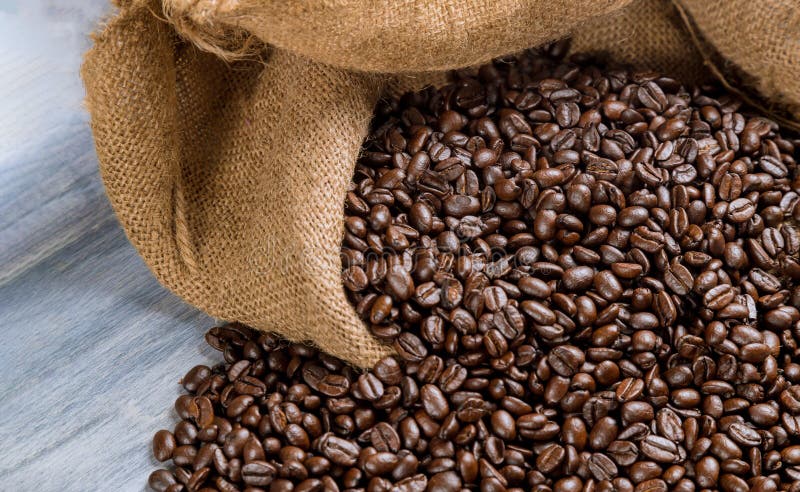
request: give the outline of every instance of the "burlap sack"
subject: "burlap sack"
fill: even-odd
[[[579,48],[610,53],[620,60],[679,74],[692,80],[703,78],[702,63],[680,23],[673,6],[663,0],[494,0],[297,1],[251,0],[147,0],[127,0],[96,38],[94,48],[87,54],[83,74],[101,172],[110,200],[130,239],[160,281],[188,301],[214,316],[281,333],[292,340],[310,340],[327,352],[366,367],[391,350],[374,341],[347,301],[341,283],[339,254],[344,196],[374,105],[382,91],[444,80],[439,70],[473,65],[572,33]],[[800,52],[796,12],[787,3],[787,15],[796,25],[774,32],[795,37],[757,46],[766,52],[784,46],[766,67],[745,56],[740,63],[760,82],[758,87],[789,102],[798,102],[798,87],[797,66],[777,65],[794,60]],[[735,29],[699,0],[685,2],[705,36],[736,40]],[[725,56],[749,55],[733,41],[718,46]],[[759,10],[737,1],[743,15],[735,20],[760,18]],[[262,61],[234,61],[258,50]],[[759,22],[762,37],[771,23]]]

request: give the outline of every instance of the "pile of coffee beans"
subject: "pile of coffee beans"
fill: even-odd
[[[182,421],[172,431],[160,430],[153,442],[155,457],[176,467],[152,473],[149,484],[157,491],[556,491],[800,491],[800,175],[794,157],[799,141],[783,136],[774,121],[746,113],[736,99],[707,87],[688,91],[675,80],[657,74],[595,68],[579,56],[561,63],[559,44],[544,52],[530,53],[457,74],[454,84],[382,102],[346,199],[342,279],[352,302],[375,336],[397,351],[364,374],[310,347],[233,325],[211,329],[206,339],[225,354],[225,365],[193,368],[182,380],[187,392],[175,404]]]

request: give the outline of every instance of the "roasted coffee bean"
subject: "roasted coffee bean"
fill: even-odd
[[[617,400],[623,403],[625,402],[639,399],[642,395],[644,390],[645,384],[643,380],[636,378],[626,378],[620,382],[616,389],[616,394]]]
[[[618,466],[629,466],[636,462],[639,451],[635,443],[623,440],[619,440],[613,441],[606,448],[605,452]]]
[[[148,479],[148,484],[150,488],[157,492],[164,492],[177,483],[176,479],[173,473],[165,469],[160,469],[151,473]]]
[[[615,463],[606,455],[602,453],[593,453],[588,460],[588,468],[593,477],[597,480],[602,481],[607,481],[617,476],[618,472],[618,469]]]
[[[327,433],[320,437],[317,447],[322,454],[333,463],[342,466],[353,466],[356,462],[360,451],[358,446],[351,441],[341,438],[330,433]]]
[[[565,448],[557,444],[550,444],[540,452],[536,460],[536,468],[544,474],[551,474],[560,468],[565,460],[566,454]]]
[[[669,408],[663,408],[657,413],[656,420],[656,428],[659,435],[677,443],[683,442],[685,438],[685,434],[683,426],[684,424],[679,415],[673,410]]]
[[[442,471],[431,476],[428,480],[428,486],[427,490],[440,490],[444,492],[458,492],[461,488],[462,482],[458,474],[453,471]]]
[[[677,463],[685,459],[686,455],[685,450],[673,441],[667,438],[655,435],[649,435],[640,444],[640,449],[643,454],[654,461],[661,463]]]
[[[664,274],[664,282],[675,294],[682,295],[688,294],[694,285],[694,279],[690,271],[682,264],[675,262],[668,267]]]
[[[172,457],[177,445],[174,435],[170,432],[166,430],[160,430],[155,434],[153,441],[153,453],[155,458],[159,461],[166,461]]]
[[[586,289],[591,286],[595,276],[595,272],[593,268],[586,266],[577,266],[566,270],[562,276],[561,281],[564,288],[569,291],[581,291]]]
[[[593,449],[600,450],[606,449],[617,437],[619,432],[619,425],[616,420],[609,416],[604,416],[597,421],[592,427],[589,437],[589,444]]]
[[[194,367],[185,375],[181,381],[182,384],[185,389],[190,392],[196,392],[203,384],[209,380],[212,374],[211,369],[207,366],[203,365],[199,365]]]
[[[400,450],[400,439],[395,429],[389,424],[384,422],[380,422],[373,427],[370,433],[371,444],[377,451],[388,451],[396,453]]]
[[[450,411],[449,405],[446,397],[439,387],[431,384],[427,384],[421,387],[420,392],[421,403],[428,415],[437,420],[443,419]]]
[[[734,97],[703,88],[684,90],[677,81],[651,73],[594,68],[579,54],[566,66],[555,60],[565,49],[553,47],[543,56],[534,52],[455,74],[451,85],[380,101],[345,199],[341,279],[347,296],[371,332],[396,352],[362,373],[311,347],[233,324],[211,329],[206,340],[224,355],[224,365],[193,367],[181,381],[187,393],[175,401],[180,422],[173,433],[161,430],[153,439],[153,453],[176,467],[154,473],[150,484],[158,490],[350,490],[354,491],[499,490],[796,490],[800,466],[800,366],[796,362],[800,329],[800,234],[795,223],[800,216],[796,140],[781,134],[778,124],[743,111]]]
[[[277,473],[275,466],[265,461],[253,461],[242,466],[241,473],[242,482],[250,486],[266,486],[271,484]]]
[[[562,345],[552,349],[548,358],[548,362],[553,370],[557,373],[563,376],[572,376],[578,371],[585,360],[585,354],[577,347],[569,345]]]

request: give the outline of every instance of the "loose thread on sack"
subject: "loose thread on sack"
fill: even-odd
[[[146,7],[154,17],[170,25],[181,38],[189,42],[202,51],[212,54],[227,63],[244,60],[264,62],[267,46],[259,38],[243,29],[227,26],[212,26],[210,20],[204,28],[200,26],[183,10],[178,11],[172,3],[164,2],[160,13],[150,7]]]
[[[173,216],[174,236],[178,255],[181,262],[188,270],[190,275],[194,275],[197,271],[198,267],[190,230],[186,213],[186,202],[182,187],[178,178],[173,187]]]
[[[782,115],[776,112],[773,108],[763,104],[736,87],[731,83],[723,71],[716,65],[712,59],[712,55],[706,50],[705,46],[707,43],[702,40],[696,28],[692,19],[678,0],[671,0],[679,15],[691,39],[693,44],[702,58],[704,64],[724,88],[738,97],[745,103],[761,112],[781,125],[800,133],[800,121]]]

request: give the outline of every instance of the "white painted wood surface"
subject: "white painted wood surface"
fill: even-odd
[[[81,54],[88,46],[87,32],[106,9],[106,0],[0,0],[0,491],[143,491],[149,474],[159,464],[151,457],[150,440],[156,429],[175,424],[173,401],[179,393],[178,379],[193,365],[221,358],[204,344],[202,334],[214,322],[160,287],[125,238],[104,195],[82,100],[83,90],[78,75]]]

